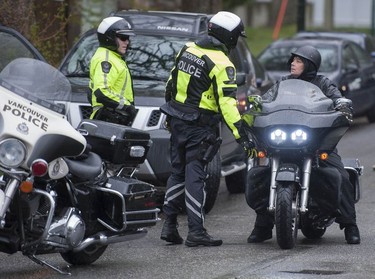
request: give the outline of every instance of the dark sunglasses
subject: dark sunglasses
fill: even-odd
[[[129,36],[125,35],[117,35],[115,36],[121,40],[121,41],[125,41],[129,40]]]

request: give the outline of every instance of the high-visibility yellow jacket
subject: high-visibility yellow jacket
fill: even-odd
[[[103,106],[114,108],[121,109],[126,105],[134,104],[134,97],[132,79],[129,69],[126,63],[120,54],[103,47],[99,47],[92,58],[90,64],[90,84],[89,86],[91,90],[91,103],[93,107],[93,113],[90,118],[92,118],[98,109]]]
[[[237,107],[236,92],[237,92],[236,77],[236,70],[233,64],[228,57],[223,46],[216,46],[210,41],[213,40],[209,37],[199,43],[189,42],[182,48],[177,57],[175,65],[167,82],[166,91],[166,102],[170,101],[200,110],[221,114],[225,122],[232,132],[236,139],[240,138],[239,130],[241,126],[241,117]],[[177,115],[171,115],[175,117],[180,117]]]

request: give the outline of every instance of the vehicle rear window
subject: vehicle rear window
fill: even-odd
[[[291,52],[295,51],[297,47],[293,46],[276,46],[265,50],[258,58],[259,62],[269,71],[290,71],[287,63],[291,56]],[[338,69],[338,50],[336,46],[330,45],[315,45],[322,57],[322,60],[319,72],[332,72]]]
[[[4,32],[0,32],[0,71],[10,62],[15,59],[20,57],[31,58],[35,58],[33,53],[20,41],[20,39],[8,33]]]
[[[168,32],[172,34],[180,34],[184,36],[189,36],[192,34],[199,32],[199,26],[196,26],[198,22],[191,18],[187,18],[169,15],[165,17],[163,16],[148,15],[143,14],[142,16],[138,15],[126,15],[125,17],[132,25],[135,31],[141,31],[146,33],[159,31]]]

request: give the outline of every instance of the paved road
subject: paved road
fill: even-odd
[[[307,241],[300,232],[296,248],[289,250],[280,250],[275,239],[259,244],[247,244],[246,240],[251,230],[255,215],[247,205],[243,195],[229,195],[222,184],[214,209],[207,215],[206,226],[211,234],[223,239],[224,243],[221,247],[205,247],[189,248],[183,245],[167,245],[159,239],[161,227],[161,222],[156,226],[149,229],[149,233],[144,239],[110,246],[104,255],[95,263],[87,267],[72,267],[71,272],[73,278],[91,279],[102,278],[122,278],[163,279],[168,278],[223,279],[307,278],[350,279],[375,278],[375,240],[374,217],[375,189],[375,172],[371,169],[375,162],[375,124],[369,124],[363,119],[358,119],[339,145],[339,150],[344,157],[359,157],[366,170],[362,178],[362,197],[357,206],[358,221],[361,232],[362,241],[361,245],[346,245],[343,231],[340,231],[337,224],[331,226],[321,240]],[[0,278],[24,279],[65,278],[50,269],[36,264],[18,253],[13,255],[0,254]],[[63,268],[65,264],[60,255],[49,255],[40,257]],[[181,235],[186,238],[187,228],[185,215],[179,218]]]

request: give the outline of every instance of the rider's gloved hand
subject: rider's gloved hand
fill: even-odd
[[[134,105],[127,105],[129,106],[124,106],[124,108],[123,108],[126,113],[128,113],[131,119],[134,119],[137,113],[137,111]]]
[[[350,99],[344,98],[339,98],[334,101],[334,109],[339,111],[343,113],[347,118],[350,121],[354,120],[353,119],[353,111],[352,102]]]
[[[250,110],[254,112],[258,112],[262,111],[262,106],[263,104],[262,97],[258,95],[252,95],[248,96],[248,101],[250,105]]]
[[[248,157],[252,157],[256,156],[256,151],[254,142],[250,140],[245,136],[246,137],[242,136],[240,138],[236,140],[242,147],[247,154]]]

